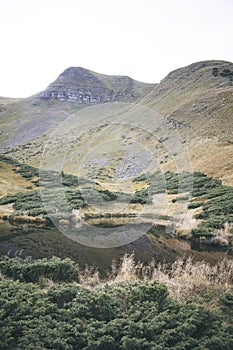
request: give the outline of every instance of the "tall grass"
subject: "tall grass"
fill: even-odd
[[[184,301],[192,297],[202,298],[211,293],[219,296],[222,293],[230,291],[233,289],[233,260],[229,260],[225,259],[213,266],[203,261],[198,262],[194,261],[190,258],[183,257],[177,259],[174,263],[170,265],[163,263],[156,265],[154,261],[146,265],[140,262],[135,262],[134,255],[126,254],[117,268],[115,262],[112,267],[112,272],[109,277],[108,283],[126,283],[140,281],[146,281],[150,282],[155,281],[166,284],[167,287],[171,296],[180,301]]]
[[[185,257],[179,258],[172,264],[161,263],[157,264],[153,260],[148,264],[135,261],[134,254],[125,254],[119,263],[113,261],[111,270],[106,277],[101,277],[97,268],[86,265],[82,271],[73,261],[67,261],[72,267],[72,271],[75,277],[72,279],[73,283],[81,285],[90,288],[96,288],[103,287],[107,285],[121,285],[140,282],[139,281],[151,283],[155,281],[166,285],[168,289],[170,296],[179,301],[186,301],[191,298],[198,298],[213,305],[217,299],[218,301],[224,293],[233,293],[233,260],[225,259],[214,265],[212,265],[204,261],[193,261],[191,257]],[[66,280],[67,276],[67,271],[63,272],[64,276],[59,276],[58,280],[49,280],[50,276],[45,275],[41,269],[41,265],[50,263],[44,259],[32,261],[27,266],[19,256],[11,260],[8,258],[2,260],[2,272],[7,271],[6,275],[10,278],[19,279],[19,268],[27,268],[25,275],[35,279],[35,271],[40,284],[47,289],[54,285],[62,279]],[[62,264],[64,265],[65,261],[55,257],[50,261],[56,261],[57,265]],[[13,270],[5,269],[7,263]],[[59,266],[56,268],[60,271]],[[14,266],[18,267],[18,271]]]

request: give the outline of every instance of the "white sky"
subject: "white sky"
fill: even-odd
[[[147,82],[158,82],[166,76],[170,71],[200,60],[217,59],[233,61],[233,0],[0,0],[0,96],[21,97],[32,95],[46,88],[65,69],[71,66],[81,66],[100,73],[128,75],[135,79]]]

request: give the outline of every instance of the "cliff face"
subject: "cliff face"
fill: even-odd
[[[124,76],[109,76],[96,73],[80,67],[72,67],[65,70],[54,82],[49,85],[47,89],[38,94],[39,99],[46,100],[56,99],[62,101],[73,101],[79,103],[84,103],[88,104],[110,102],[118,102],[122,101],[127,102],[132,102],[141,97],[140,89],[144,89],[147,93],[156,85],[152,84],[146,84],[136,81],[131,78]]]

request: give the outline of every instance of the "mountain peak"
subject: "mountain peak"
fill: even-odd
[[[43,100],[51,100],[71,101],[79,103],[92,103],[115,102],[133,102],[148,93],[154,88],[155,84],[148,84],[136,81],[129,77],[125,76],[112,76],[100,74],[81,67],[69,67],[59,75],[57,79],[47,87],[48,88],[36,96]]]
[[[232,70],[233,65],[231,62],[218,60],[205,60],[207,61],[202,61],[193,63],[187,66],[180,68],[177,69],[169,73],[162,81],[164,81],[167,79],[174,79],[178,77],[180,78],[178,79],[187,78],[189,75],[193,80],[193,74],[199,74],[201,78],[203,75],[204,77],[204,72],[209,72],[210,78],[212,75],[212,71],[219,71],[220,75],[225,69],[229,69]]]
[[[67,79],[78,79],[84,75],[85,75],[91,72],[89,70],[82,67],[70,67],[66,69],[59,75],[58,79],[64,78]]]

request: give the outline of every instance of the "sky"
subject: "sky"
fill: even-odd
[[[45,89],[61,73],[67,68],[71,66],[83,67],[104,74],[128,75],[137,80],[157,83],[171,71],[198,61],[213,59],[233,61],[233,23],[232,19],[233,7],[233,0],[0,0],[0,96],[15,97],[27,97]]]

